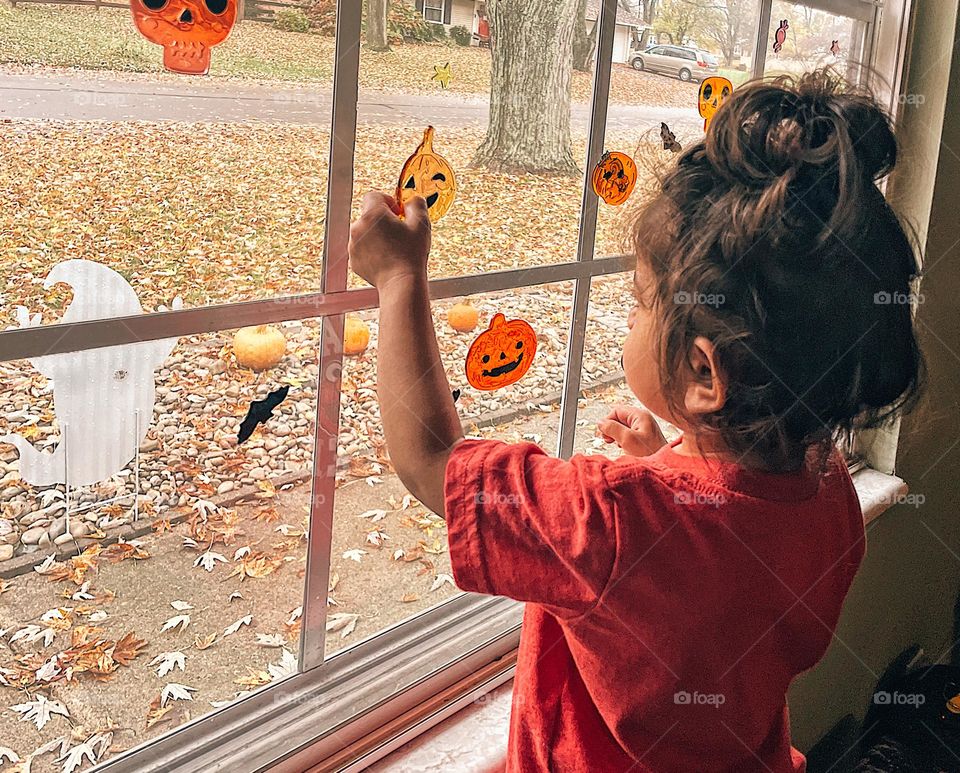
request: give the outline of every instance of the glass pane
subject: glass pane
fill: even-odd
[[[319,321],[309,320],[269,328],[220,333],[0,364],[0,472],[0,567],[7,579],[0,581],[0,628],[7,632],[0,667],[0,737],[24,759],[44,743],[64,735],[70,748],[119,726],[136,732],[116,732],[98,753],[101,760],[296,671],[306,547],[305,531],[314,435]],[[284,388],[288,395],[241,445],[238,434],[252,403]],[[10,706],[38,701],[40,695],[65,707],[39,729]]]
[[[627,384],[620,364],[624,340],[628,332],[627,314],[634,301],[631,292],[632,272],[593,278],[592,282],[585,341],[582,389],[584,393],[579,400],[574,452],[590,454],[599,453],[614,457],[621,455],[620,449],[614,444],[607,444],[597,433],[597,424],[605,418],[615,405],[641,406]],[[661,428],[668,440],[677,436],[676,428],[660,420]],[[655,367],[655,363],[648,363],[649,367]]]
[[[340,459],[335,503],[329,613],[334,622],[326,644],[329,655],[458,593],[452,582],[444,521],[413,499],[390,469],[383,438],[375,387],[376,372],[377,316],[373,311],[357,315],[370,331],[370,344],[364,353],[344,360],[341,412]],[[539,444],[550,453],[555,452],[572,291],[572,283],[559,283],[496,294],[435,302],[433,312],[443,363],[451,388],[461,390],[457,405],[468,435],[499,438],[515,443],[525,439]],[[508,319],[527,319],[538,337],[537,351],[529,370],[516,383],[494,391],[479,391],[465,381],[466,351],[499,311]],[[458,332],[451,323],[464,327],[476,324],[472,331]]]
[[[852,81],[857,81],[866,43],[868,25],[861,21],[783,0],[776,0],[772,5],[770,39],[764,71],[765,75],[787,74],[796,75],[826,66],[833,67]]]
[[[362,196],[372,188],[395,194],[405,162],[417,149],[429,124],[435,127],[431,149],[450,164],[441,168],[432,154],[421,172],[405,175],[404,185],[411,184],[439,210],[449,202],[451,169],[457,189],[449,209],[434,226],[430,270],[431,277],[453,276],[575,260],[593,64],[586,64],[583,71],[557,68],[557,61],[574,55],[568,49],[563,56],[555,42],[529,34],[529,19],[519,24],[519,11],[460,1],[451,4],[448,25],[425,22],[436,18],[429,2],[421,14],[412,9],[412,3],[391,3],[388,41],[366,42],[361,50],[357,145],[354,172],[354,210],[357,214]],[[569,16],[559,21],[561,29],[578,23],[585,36],[592,27],[596,9],[579,19]],[[541,29],[558,27],[555,9],[546,9]],[[354,287],[363,283],[359,277],[351,277]],[[502,13],[502,18],[487,17],[487,13]],[[496,121],[490,124],[491,104]],[[575,4],[565,4],[570,15]]]
[[[601,256],[631,252],[629,226],[639,207],[656,189],[658,174],[675,160],[680,149],[703,136],[704,117],[699,113],[698,96],[701,81],[711,77],[725,77],[735,84],[745,81],[752,66],[752,55],[759,15],[759,1],[751,0],[704,9],[681,0],[668,0],[659,6],[655,24],[649,25],[638,19],[632,31],[618,23],[612,55],[612,67],[604,150],[611,154],[599,173],[615,181],[624,162],[617,154],[626,154],[636,167],[636,185],[625,197],[608,182],[601,182],[595,255]],[[621,37],[627,38],[627,45],[619,45]]]
[[[171,306],[178,295],[185,307],[317,290],[323,242],[333,55],[333,38],[281,29],[271,19],[238,21],[226,41],[210,50],[209,75],[174,74],[163,70],[164,49],[139,34],[128,8],[64,7],[29,3],[0,7],[0,62],[6,71],[3,93],[5,122],[0,122],[0,146],[6,149],[0,175],[0,199],[16,203],[0,212],[0,257],[6,322],[17,304],[42,313],[44,324],[61,320],[73,291],[50,273],[68,259],[94,260],[119,272],[133,288],[137,298],[116,295],[114,288],[96,288],[101,296],[83,312],[88,319]],[[248,17],[259,7],[247,2]]]

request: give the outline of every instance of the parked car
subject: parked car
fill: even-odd
[[[635,70],[656,72],[674,76],[683,81],[700,81],[718,73],[718,59],[710,53],[691,47],[670,45],[653,45],[642,52],[636,53],[631,57],[630,64]]]

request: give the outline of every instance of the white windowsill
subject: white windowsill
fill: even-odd
[[[503,770],[508,737],[512,681],[497,688],[398,749],[367,769],[372,773],[389,773],[399,771],[406,773],[440,773],[456,769],[459,773],[498,773]],[[903,479],[864,467],[852,476],[860,500],[865,526],[907,494],[908,488]]]

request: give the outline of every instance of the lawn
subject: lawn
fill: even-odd
[[[33,70],[38,67],[150,74],[150,78],[184,83],[184,77],[161,72],[161,49],[138,34],[127,10],[45,6],[20,6],[12,9],[0,4],[0,63],[9,71]],[[334,39],[314,34],[283,32],[269,24],[246,21],[238,24],[227,41],[212,52],[211,77],[285,83],[308,83],[329,85],[333,75]],[[361,52],[360,85],[363,89],[413,93],[438,93],[439,85],[431,80],[434,65],[449,62],[454,76],[446,93],[470,97],[489,93],[490,51],[485,49],[438,43],[397,45],[388,53]],[[645,104],[687,108],[696,104],[696,85],[661,76],[639,73],[624,65],[616,65],[611,84],[611,102],[617,104]],[[591,74],[574,72],[571,98],[578,103],[588,102],[592,83]]]

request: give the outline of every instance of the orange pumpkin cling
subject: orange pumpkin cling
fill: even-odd
[[[502,313],[496,313],[492,319],[488,328],[475,339],[467,353],[465,371],[468,382],[478,390],[491,391],[514,383],[524,376],[531,366],[537,347],[537,340],[533,329],[527,322],[518,319],[507,321]]]
[[[715,114],[724,101],[729,97],[733,90],[733,83],[728,79],[721,76],[712,76],[707,78],[701,83],[698,96],[698,109],[700,114],[704,119],[704,131],[706,131]]]
[[[609,205],[619,205],[626,201],[633,189],[637,179],[637,168],[635,162],[624,153],[615,151],[604,153],[594,169],[592,176],[592,185],[595,193]]]
[[[143,36],[164,48],[163,61],[166,70],[183,74],[206,74],[209,70],[211,54],[210,49],[224,41],[236,22],[238,0],[130,0],[130,6],[135,25]]]
[[[453,169],[447,161],[433,150],[434,127],[428,126],[424,133],[422,142],[403,165],[397,187],[396,198],[400,210],[398,214],[402,217],[403,205],[415,196],[422,196],[426,200],[430,222],[437,222],[447,211],[455,198],[456,184]]]

